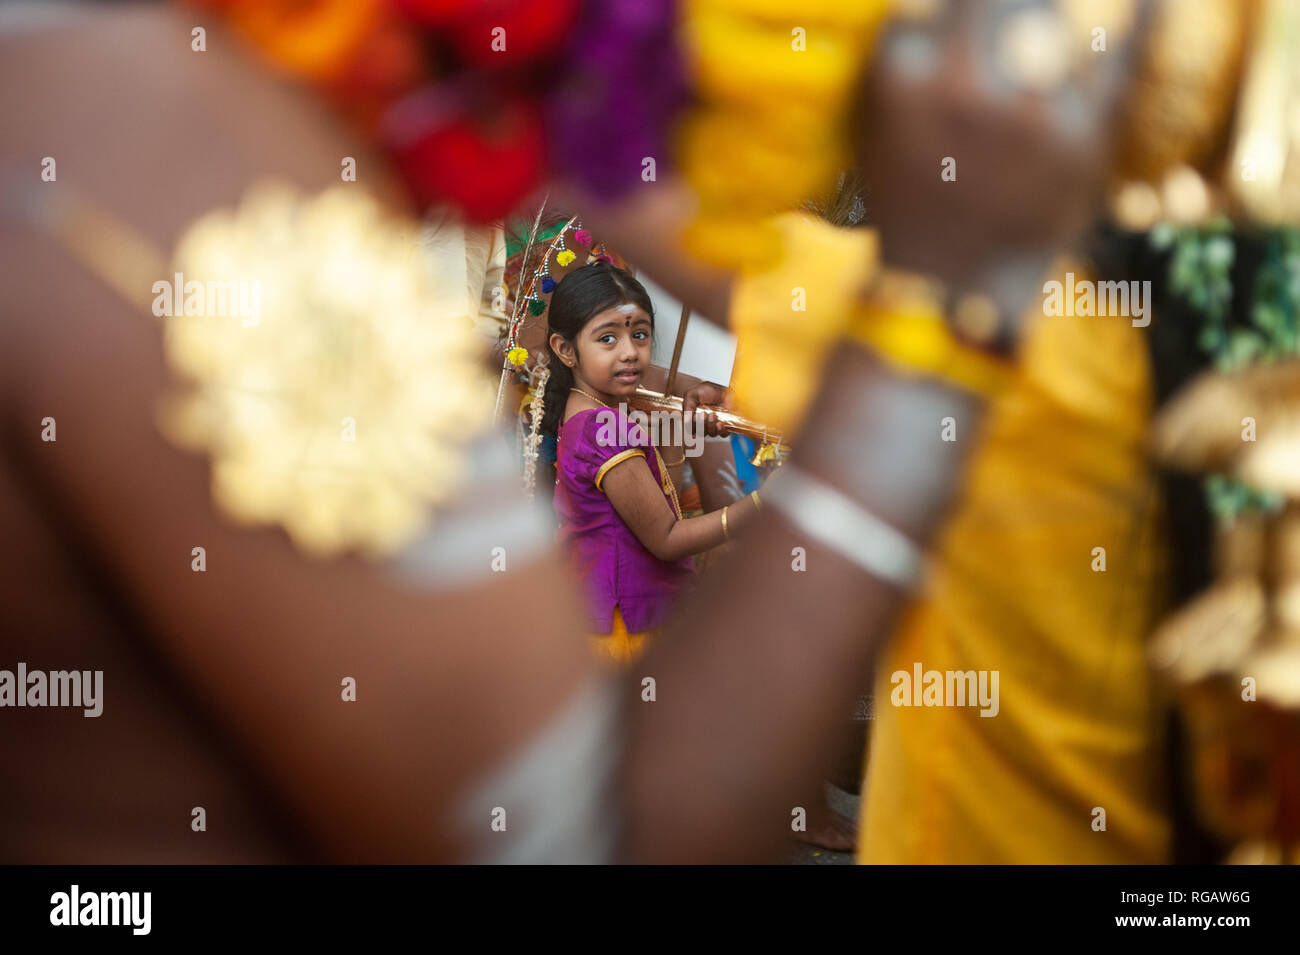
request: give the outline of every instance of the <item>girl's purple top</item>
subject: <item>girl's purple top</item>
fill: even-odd
[[[559,522],[559,538],[584,579],[593,633],[612,633],[614,607],[618,604],[629,632],[638,632],[662,625],[669,617],[677,594],[694,574],[694,559],[689,557],[669,562],[659,560],[645,548],[626,525],[600,487],[610,468],[634,457],[646,462],[660,487],[663,481],[649,436],[620,409],[599,409],[579,411],[559,427],[557,458],[557,484],[553,503]]]

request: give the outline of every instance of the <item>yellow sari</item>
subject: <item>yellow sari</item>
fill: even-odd
[[[1123,318],[1041,318],[1025,343],[1021,366],[1009,389],[995,400],[960,503],[934,551],[926,599],[913,608],[878,667],[877,702],[859,845],[859,861],[889,863],[1156,863],[1167,861],[1169,832],[1161,801],[1160,705],[1142,650],[1159,600],[1157,499],[1142,440],[1152,401],[1143,333]],[[890,706],[891,674],[919,663],[931,670],[999,670],[1000,712],[986,719],[973,707]]]

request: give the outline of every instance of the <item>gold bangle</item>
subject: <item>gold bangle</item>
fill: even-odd
[[[667,461],[664,462],[667,467],[675,467],[684,464],[686,457],[684,451],[682,456],[679,460],[675,462],[671,462]]]
[[[750,496],[754,502],[756,510],[762,511],[763,506],[759,497],[758,490],[750,491]]]
[[[859,307],[853,337],[872,348],[895,369],[916,374],[935,376],[986,398],[1000,391],[1012,376],[1013,364],[963,343],[954,337],[940,313],[921,307],[889,309],[873,303]]]
[[[729,540],[729,535],[727,521],[727,508],[729,505],[723,507],[721,514],[721,523],[724,536],[724,540]]]
[[[1013,359],[984,350],[997,339],[1002,320],[997,304],[986,295],[977,292],[954,297],[944,283],[932,277],[885,268],[878,275],[866,301],[858,306],[849,334],[870,347],[898,371],[934,376],[986,398],[1004,388],[1014,369]],[[944,316],[952,312],[952,325]]]

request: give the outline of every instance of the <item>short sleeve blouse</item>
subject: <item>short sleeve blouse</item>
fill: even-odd
[[[659,560],[645,548],[622,520],[600,486],[611,468],[637,457],[645,461],[660,487],[665,487],[659,461],[647,432],[620,409],[601,408],[579,411],[559,428],[555,505],[561,540],[584,580],[593,632],[608,633],[612,631],[613,609],[617,604],[630,632],[652,629],[667,621],[678,594],[694,575],[693,557],[667,562]],[[665,496],[671,505],[671,494],[665,489]]]

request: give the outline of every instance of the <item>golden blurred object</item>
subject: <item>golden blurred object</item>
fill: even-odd
[[[1261,490],[1278,492],[1290,497],[1300,497],[1300,419],[1290,417],[1275,424],[1253,444],[1244,447],[1237,470],[1244,482]]]
[[[1267,621],[1267,606],[1264,588],[1254,577],[1240,577],[1218,583],[1162,624],[1151,641],[1149,655],[1153,665],[1179,683],[1190,683],[1226,674],[1232,674],[1248,653],[1262,638]]]
[[[1162,624],[1151,641],[1148,656],[1156,670],[1175,686],[1186,726],[1198,808],[1204,820],[1222,837],[1294,848],[1300,837],[1300,630],[1296,596],[1300,595],[1300,505],[1292,504],[1279,516],[1251,516],[1219,528],[1216,544],[1218,569],[1222,577],[1207,591]]]
[[[1063,0],[1061,7],[1070,24],[1071,31],[1079,37],[1091,49],[1092,31],[1099,27],[1106,29],[1110,43],[1122,42],[1127,39],[1135,24],[1138,5],[1134,0]]]
[[[1249,840],[1243,842],[1233,849],[1225,861],[1225,865],[1265,865],[1300,864],[1300,846],[1289,853],[1277,842]]]
[[[1256,13],[1257,0],[1180,0],[1156,5],[1138,73],[1128,96],[1112,190],[1111,213],[1123,227],[1138,231],[1166,219],[1194,223],[1218,211],[1215,193],[1207,183],[1218,183]],[[1161,207],[1152,211],[1152,197]]]
[[[1139,80],[1134,84],[1111,202],[1112,214],[1123,227],[1141,231],[1161,220],[1193,225],[1215,214],[1230,213],[1252,222],[1270,225],[1300,225],[1300,57],[1300,5],[1291,0],[1179,0],[1158,6]],[[1152,193],[1133,191],[1138,184],[1154,189],[1161,208],[1151,211]]]
[[[1179,0],[1156,5],[1137,80],[1132,84],[1120,156],[1120,179],[1159,182],[1167,170],[1179,164],[1203,170],[1225,136],[1233,107],[1255,0],[1225,3],[1221,0]]]
[[[209,212],[186,230],[176,247],[173,268],[186,287],[241,286],[258,290],[256,321],[224,314],[181,314],[165,319],[164,342],[168,362],[187,387],[160,408],[160,427],[175,444],[211,455],[213,496],[229,518],[246,525],[282,525],[302,551],[321,557],[356,550],[374,558],[398,550],[424,527],[431,507],[448,500],[464,481],[463,444],[488,425],[494,396],[469,318],[447,314],[418,252],[416,225],[392,218],[357,186],[339,186],[310,199],[281,184],[251,188],[238,209]]]
[[[1300,470],[1300,360],[1257,365],[1236,373],[1207,372],[1183,389],[1156,418],[1153,434],[1154,451],[1164,463],[1188,470],[1234,473],[1255,490],[1278,492],[1290,500],[1281,511],[1246,515],[1218,528],[1215,561],[1218,578],[1213,587],[1162,624],[1149,645],[1149,660],[1175,687],[1188,731],[1188,749],[1200,815],[1224,839],[1277,847],[1283,857],[1296,855],[1300,842],[1300,483],[1295,476]]]
[[[850,333],[855,340],[872,348],[878,356],[897,371],[943,378],[951,384],[987,397],[999,391],[1010,377],[1010,364],[977,346],[987,345],[996,337],[1001,315],[995,301],[981,293],[964,293],[954,298],[944,283],[930,276],[883,268],[876,273],[866,294],[856,309]],[[945,315],[953,313],[951,328]],[[954,329],[968,340],[953,334]]]
[[[1279,639],[1249,654],[1241,661],[1240,671],[1243,678],[1249,677],[1255,680],[1259,699],[1284,709],[1300,713],[1300,646],[1295,642],[1295,633],[1288,632],[1289,642],[1283,642]]]
[[[1207,218],[1212,207],[1210,189],[1200,173],[1188,166],[1178,165],[1169,170],[1162,179],[1161,196],[1165,219],[1179,225],[1194,225]]]
[[[1121,227],[1134,232],[1143,232],[1149,230],[1158,223],[1163,213],[1163,206],[1159,194],[1151,184],[1140,181],[1130,181],[1119,186],[1111,202],[1112,214]]]
[[[1152,430],[1152,443],[1155,457],[1166,465],[1189,471],[1221,472],[1247,466],[1261,489],[1291,487],[1296,478],[1278,469],[1278,463],[1296,460],[1290,449],[1300,426],[1300,360],[1256,365],[1234,373],[1205,372],[1179,391],[1156,416]]]
[[[994,341],[999,330],[1000,314],[996,303],[987,295],[980,293],[967,293],[959,298],[953,310],[953,325],[957,332],[963,337],[981,345],[986,345]]]
[[[1300,5],[1291,0],[1264,0],[1254,32],[1251,56],[1244,79],[1232,150],[1225,178],[1232,196],[1252,219],[1268,224],[1300,223],[1300,56]]]

